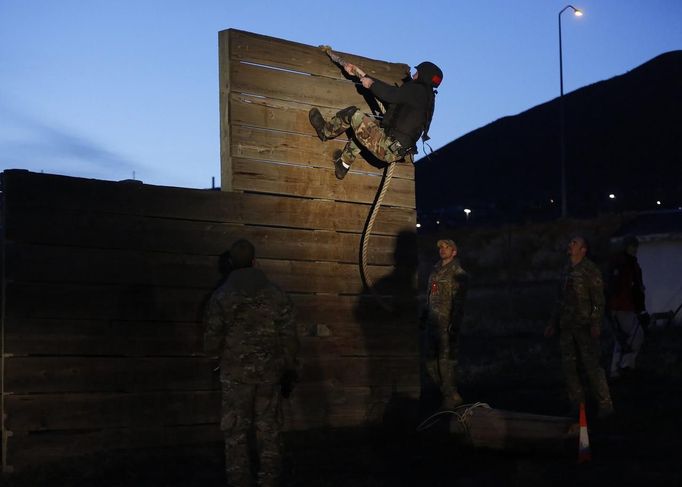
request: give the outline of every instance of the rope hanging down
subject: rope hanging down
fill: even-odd
[[[390,162],[386,168],[378,191],[380,191],[374,202],[369,218],[363,232],[361,239],[361,253],[360,257],[361,265],[361,275],[366,285],[381,307],[385,310],[389,312],[393,311],[392,307],[383,300],[375,288],[372,280],[369,275],[367,262],[368,258],[369,239],[379,210],[390,183],[395,167],[396,162]],[[330,46],[322,45],[318,47],[325,52],[334,63],[344,68],[348,63],[343,59],[332,51]],[[377,101],[383,113],[385,110],[379,99]]]

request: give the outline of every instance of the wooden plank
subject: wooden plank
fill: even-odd
[[[8,357],[6,361],[6,392],[19,396],[23,394],[43,395],[47,393],[64,393],[68,395],[76,393],[141,393],[154,392],[174,394],[183,391],[205,391],[219,388],[215,359],[203,357],[162,358],[104,357]],[[395,356],[315,356],[309,354],[302,359],[301,382],[333,381],[346,386],[379,386],[383,384],[415,385],[419,383],[419,373],[418,354]]]
[[[186,323],[60,319],[20,319],[10,316],[5,323],[4,352],[11,355],[93,356],[160,357],[191,356],[202,352],[204,326],[202,322]],[[418,341],[414,316],[397,317],[402,321],[384,319],[384,322],[338,322],[334,324],[324,324],[324,328],[318,328],[322,323],[312,320],[301,311],[297,316],[302,342],[301,355],[307,357],[328,356],[334,354],[340,356],[389,356],[416,352]]]
[[[128,249],[217,256],[225,252],[234,241],[240,238],[247,238],[255,245],[258,258],[306,260],[320,261],[333,260],[341,262],[358,263],[361,234],[326,231],[317,231],[223,223],[182,220],[96,212],[84,212],[46,208],[14,208],[6,227],[14,241],[62,246],[74,246],[107,249]],[[377,235],[372,237],[368,252],[369,264],[387,265],[394,263],[394,253],[398,245],[407,252],[416,253],[415,244],[401,244],[409,239],[406,235],[398,237]]]
[[[284,165],[244,159],[233,158],[233,187],[238,190],[310,197],[371,204],[376,196],[382,180],[377,176],[351,172],[341,181],[337,180],[331,167],[326,169]],[[382,205],[409,208],[415,208],[414,181],[399,179],[392,179]]]
[[[16,472],[46,464],[80,456],[125,449],[150,448],[160,448],[184,446],[199,446],[223,441],[223,435],[217,424],[206,424],[204,425],[178,426],[142,426],[134,428],[89,429],[79,430],[41,432],[15,432],[7,439],[7,463]]]
[[[160,294],[167,287],[191,287],[209,290],[215,283],[221,280],[219,257],[112,249],[94,249],[71,247],[55,247],[39,245],[11,243],[6,248],[8,258],[7,275],[12,281],[21,282],[86,283],[99,284],[119,284],[139,286],[147,286]],[[308,293],[359,294],[364,291],[359,265],[333,262],[287,261],[262,259],[257,262],[271,280],[288,292]],[[369,275],[373,281],[379,281],[391,275],[395,269],[391,266],[368,266]],[[400,284],[397,280],[382,290],[386,293],[400,292],[395,287]]]
[[[319,167],[327,169],[332,167],[333,155],[334,151],[341,150],[346,143],[346,139],[329,141],[323,144],[318,138],[283,132],[239,126],[233,126],[231,130],[232,138],[232,156],[236,158],[278,162],[309,167]],[[370,162],[360,157],[353,165],[353,172],[359,171],[374,174],[383,174],[386,164],[370,157]],[[406,163],[398,163],[393,175],[394,181],[398,179],[414,179],[413,165]]]
[[[419,360],[417,355],[411,356],[407,355],[399,357],[318,357],[315,361],[309,360],[304,363],[300,375],[302,382],[313,382],[330,381],[347,386],[380,386],[390,384],[405,386],[413,386],[419,383]]]
[[[6,427],[13,432],[44,432],[122,428],[145,430],[164,427],[214,424],[217,429],[220,416],[220,390],[209,391],[154,393],[129,393],[9,395],[6,399],[7,409]],[[364,423],[373,406],[386,403],[396,396],[416,398],[419,388],[413,384],[372,387],[352,387],[340,386],[332,381],[298,385],[284,409],[288,414],[287,429],[308,429],[315,426],[337,426],[356,425]]]
[[[267,36],[233,29],[219,32],[220,37],[228,37],[231,59],[240,61],[266,65],[340,79],[344,77],[339,67],[332,63],[326,54],[317,47],[307,45]],[[348,61],[361,67],[366,73],[391,83],[401,81],[405,76],[409,76],[409,66],[401,63],[389,63],[347,53],[334,51]]]
[[[284,198],[279,196],[259,195],[175,188],[138,184],[130,184],[34,173],[20,170],[3,171],[3,185],[7,206],[6,211],[9,219],[14,208],[27,208],[46,207],[76,210],[98,211],[113,213],[194,220],[208,222],[242,223],[282,227],[353,232],[362,232],[370,207],[364,204],[345,203],[299,198]],[[416,211],[407,208],[382,207],[377,217],[373,234],[396,235],[403,231],[414,232],[416,221]]]
[[[180,425],[196,425],[219,422],[220,403],[220,390],[212,391],[181,391],[126,393],[92,393],[9,395],[5,397],[6,427],[11,431],[46,431],[80,429],[113,428],[144,428]]]
[[[358,83],[348,80],[341,80],[271,69],[259,66],[245,64],[234,63],[230,64],[230,88],[232,93],[249,94],[287,101],[293,101],[310,105],[338,109],[345,108],[349,106],[356,106],[364,112],[372,113],[372,108],[378,108],[372,94]]]
[[[9,282],[6,289],[6,318],[21,320],[28,318],[85,319],[112,319],[125,320],[183,322],[201,322],[204,311],[204,305],[210,296],[211,289],[162,288],[137,285],[98,285],[79,283],[27,283]]]
[[[217,365],[215,359],[204,357],[161,357],[147,358],[125,357],[25,357],[14,356],[5,359],[5,391],[16,394],[72,391],[77,392],[119,392],[200,390],[215,389],[218,384],[218,375],[213,370]],[[201,353],[201,348],[194,353]]]
[[[7,319],[83,319],[170,322],[201,322],[205,305],[211,293],[211,289],[166,288],[162,290],[148,286],[98,285],[78,283],[31,283],[9,282],[6,289]],[[417,317],[416,294],[398,296],[390,302],[393,306],[393,312],[385,311],[372,296],[346,296],[303,294],[292,294],[300,320],[310,324],[341,325],[358,321],[362,324],[388,324],[402,321],[403,317]]]
[[[220,33],[219,38],[219,99],[220,121],[220,149],[221,171],[221,188],[222,192],[232,192],[231,144],[231,126],[229,104],[230,91],[232,90],[232,83],[230,74],[231,70],[231,44],[229,41],[229,35]]]
[[[195,354],[203,350],[203,324],[196,322],[171,322],[103,320],[51,319],[20,319],[10,316],[5,320],[4,339],[4,347],[5,353],[17,355],[69,355],[184,356]]]

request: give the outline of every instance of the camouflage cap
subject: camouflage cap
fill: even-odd
[[[453,240],[449,239],[442,239],[437,241],[437,247],[439,248],[442,246],[448,246],[454,249],[457,249],[457,246]]]

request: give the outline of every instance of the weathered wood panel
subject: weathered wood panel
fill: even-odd
[[[368,205],[298,198],[286,198],[275,196],[173,188],[157,186],[112,182],[30,173],[26,171],[5,171],[3,180],[6,196],[8,222],[12,219],[13,208],[56,208],[79,211],[86,214],[97,211],[135,216],[144,216],[183,219],[205,222],[244,223],[256,225],[348,232],[362,232],[369,210]],[[416,223],[416,213],[408,208],[382,207],[377,217],[373,234],[396,235],[403,231],[414,232]],[[8,226],[7,238],[12,239],[12,227]]]
[[[230,92],[262,96],[273,99],[296,102],[336,109],[346,108],[353,105],[368,113],[372,113],[372,109],[368,102],[372,100],[371,95],[357,82],[313,76],[303,74],[271,69],[259,66],[239,63],[231,63],[230,68]]]
[[[35,355],[46,356],[78,356],[84,361],[93,356],[146,357],[159,357],[190,356],[202,353],[204,325],[199,322],[182,323],[141,321],[18,318],[10,316],[5,323],[5,354],[17,356]],[[305,360],[328,356],[392,356],[416,353],[418,341],[415,322],[386,317],[371,321],[354,321],[358,317],[350,313],[345,322],[330,312],[324,321],[305,315],[298,318],[301,338],[301,353]]]
[[[152,321],[197,322],[201,321],[205,304],[210,296],[210,289],[162,288],[134,285],[96,285],[89,283],[32,283],[8,282],[6,290],[6,319],[42,318],[83,319],[114,319],[134,321]]]
[[[215,423],[219,422],[220,400],[220,390],[210,391],[175,391],[128,393],[91,393],[10,395],[6,397],[6,427],[12,431],[47,431],[77,429],[152,427]]]
[[[10,357],[6,360],[7,374],[5,390],[14,394],[76,392],[96,393],[107,392],[121,393],[198,391],[216,389],[218,385],[217,361],[207,357],[164,357],[146,358],[124,357]],[[329,357],[317,356],[309,351],[304,357],[300,380],[307,382],[331,380],[349,386],[380,386],[384,377],[393,377],[395,384],[410,385],[418,371],[416,356],[384,357]]]
[[[110,355],[129,356],[185,356],[195,354],[203,349],[203,325],[198,322],[177,322],[133,321],[80,319],[50,319],[18,318],[9,316],[5,321],[4,337],[5,353],[17,355],[77,355],[82,357]]]
[[[221,37],[227,37],[231,48],[231,58],[238,61],[254,63],[340,79],[345,79],[339,67],[332,63],[324,52],[316,47],[253,33],[232,29],[219,32]],[[409,67],[401,63],[389,63],[347,53],[336,52],[348,61],[360,66],[369,74],[390,83],[397,82],[409,75]]]
[[[130,449],[156,447],[198,446],[213,442],[223,442],[223,435],[216,424],[171,426],[148,426],[142,425],[136,428],[127,427],[107,429],[95,429],[89,428],[82,430],[29,432],[13,431],[7,442],[6,471],[20,470],[59,461],[65,458],[121,449]]]
[[[231,133],[232,139],[232,158],[251,159],[262,161],[276,162],[328,169],[332,168],[333,155],[334,151],[341,150],[345,144],[347,140],[335,140],[322,143],[319,138],[282,132],[239,126],[233,126]],[[376,160],[372,165],[360,159],[352,165],[352,172],[360,171],[375,174],[382,174],[386,165]],[[393,177],[397,179],[413,179],[414,174],[413,165],[406,163],[398,163],[394,172]]]
[[[253,242],[258,251],[258,258],[275,259],[287,259],[357,263],[359,259],[360,234],[328,231],[254,226],[239,224],[195,221],[95,212],[84,213],[71,210],[55,210],[47,208],[15,208],[10,219],[12,240],[28,243],[38,243],[51,245],[105,249],[119,249],[215,256],[222,255],[237,238],[246,238]],[[399,241],[395,236],[373,235],[368,252],[368,260],[370,264],[389,265],[395,262],[394,253]]]
[[[162,293],[166,288],[189,287],[210,290],[210,286],[221,279],[219,257],[109,249],[93,249],[66,247],[53,247],[38,245],[7,244],[8,257],[7,276],[13,281],[67,283],[120,284],[151,287]],[[285,261],[262,259],[258,264],[274,282],[290,292],[310,293],[361,294],[364,288],[357,265],[336,262]],[[375,281],[379,281],[391,275],[394,270],[393,266],[368,266],[369,275]],[[392,294],[397,290],[391,282],[384,291]]]
[[[414,275],[414,170],[412,165],[397,165],[392,186],[377,219],[370,245],[370,276],[393,311],[385,311],[365,292],[358,267],[361,236],[384,169],[361,160],[342,184],[332,176],[331,153],[342,146],[343,140],[320,143],[306,119],[310,105],[321,106],[326,116],[352,103],[369,111],[364,92],[317,48],[238,31],[220,33],[221,160],[231,162],[223,171],[222,192],[149,186],[134,182],[109,182],[7,171],[3,175],[3,216],[7,262],[3,327],[6,452],[4,465],[29,465],[42,460],[116,448],[193,444],[221,439],[218,423],[220,403],[215,360],[202,355],[202,315],[211,292],[221,280],[220,256],[236,238],[248,238],[256,244],[259,264],[271,279],[291,294],[297,308],[302,345],[301,383],[286,406],[288,429],[351,426],[378,419],[394,396],[417,398],[419,376]],[[400,81],[408,66],[345,55],[368,72],[391,83]]]
[[[14,394],[35,393],[50,393],[63,391],[84,392],[121,392],[207,390],[216,388],[218,377],[213,371],[217,364],[215,360],[207,357],[162,357],[146,358],[124,357],[20,357],[7,357],[5,363],[6,371],[5,390]]]
[[[184,323],[201,321],[205,304],[210,296],[210,289],[166,288],[162,290],[149,286],[107,285],[52,283],[31,283],[9,282],[6,291],[6,301],[12,305],[7,308],[6,321],[29,319],[81,319]],[[405,294],[388,301],[396,308],[392,314],[381,308],[372,296],[347,296],[304,294],[293,294],[292,298],[296,306],[299,319],[306,323],[334,325],[354,322],[384,324],[412,322],[416,328],[417,307],[413,297],[405,287]]]
[[[289,195],[299,195],[307,197],[372,204],[383,180],[375,175],[368,175],[354,172],[350,172],[342,182],[336,179],[333,168],[309,168],[233,158],[233,187],[237,190],[251,191]],[[391,181],[390,191],[385,194],[383,205],[413,208],[415,204],[414,182],[410,180],[396,179]]]

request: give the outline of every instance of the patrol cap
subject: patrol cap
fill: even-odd
[[[437,241],[437,247],[439,248],[443,246],[448,246],[456,250],[457,246],[453,240],[449,239],[442,239]]]

